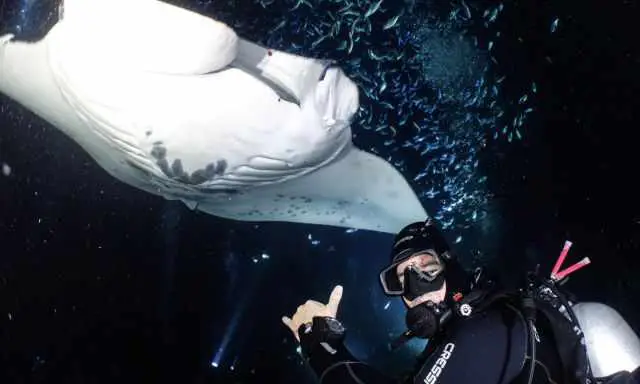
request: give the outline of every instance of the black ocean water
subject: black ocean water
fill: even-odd
[[[179,5],[224,20],[244,37],[294,53],[334,59],[360,87],[362,109],[353,121],[354,143],[389,159],[411,182],[430,213],[436,217],[467,267],[488,263],[499,265],[505,279],[514,282],[536,263],[549,270],[566,239],[574,242],[569,261],[588,256],[593,264],[572,276],[567,286],[583,300],[604,302],[614,307],[640,332],[639,279],[640,223],[637,138],[640,53],[634,40],[639,5],[628,1],[594,2],[521,1],[506,3],[488,2],[382,1],[380,9],[365,18],[370,2],[249,1],[183,2]],[[339,315],[349,330],[348,345],[355,355],[391,372],[407,367],[420,342],[391,355],[384,345],[403,328],[403,304],[384,297],[377,286],[377,273],[387,262],[390,235],[281,223],[243,223],[212,217],[134,189],[109,177],[75,143],[5,97],[0,98],[0,379],[1,383],[224,382],[314,382],[281,319],[309,298],[325,300],[335,283],[346,287]],[[0,33],[12,32],[25,41],[41,38],[56,20],[56,3],[49,1],[3,1]],[[383,25],[399,14],[397,24],[385,30]],[[339,20],[342,27],[319,42]]]

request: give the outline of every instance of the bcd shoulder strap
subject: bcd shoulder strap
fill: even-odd
[[[583,335],[578,324],[574,324],[550,304],[542,300],[536,300],[538,314],[546,317],[549,325],[553,334],[556,346],[563,368],[565,382],[577,382],[583,384],[591,384],[590,368],[586,352]]]
[[[555,345],[563,368],[564,383],[576,382],[582,384],[592,384],[592,379],[583,334],[578,324],[574,324],[560,312],[559,308],[540,298],[534,298],[538,316],[544,316],[554,338]],[[501,302],[511,304],[520,311],[521,307],[522,293],[515,290],[504,290],[497,289],[483,293],[474,308],[474,313],[483,311]]]

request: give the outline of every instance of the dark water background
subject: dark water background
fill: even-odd
[[[346,286],[340,316],[349,329],[349,346],[357,356],[384,367],[400,368],[417,346],[390,357],[384,350],[385,342],[402,328],[402,304],[388,301],[378,290],[377,271],[385,265],[391,236],[365,232],[347,233],[342,229],[275,223],[258,225],[224,220],[188,210],[185,206],[145,194],[112,179],[70,140],[4,97],[0,101],[0,164],[10,165],[11,173],[0,177],[0,383],[225,382],[304,382],[310,378],[280,317],[310,298],[324,299],[337,282]],[[446,232],[452,242],[463,236],[457,248],[467,266],[485,261],[500,264],[506,278],[516,279],[521,271],[538,262],[549,268],[566,238],[573,241],[571,261],[588,255],[595,264],[572,277],[568,287],[583,299],[605,302],[619,310],[639,332],[640,212],[638,205],[638,128],[640,52],[636,45],[638,4],[627,1],[596,2],[517,1],[508,4],[490,30],[481,26],[465,28],[486,43],[497,29],[503,34],[493,53],[498,63],[483,72],[493,79],[506,74],[497,106],[509,112],[532,81],[536,81],[535,111],[524,126],[524,138],[510,142],[478,125],[474,131],[453,129],[461,107],[450,99],[431,103],[438,106],[438,126],[421,134],[458,140],[453,152],[465,144],[477,149],[469,159],[480,164],[468,172],[475,180],[487,176],[485,184],[463,184],[449,175],[466,173],[430,174],[424,184],[413,182],[429,211],[453,222]],[[289,11],[294,3],[272,3],[267,11],[250,1],[185,5],[228,21],[242,35],[286,48],[293,29],[278,38],[268,34],[282,18],[298,18],[301,29],[313,34],[309,21],[327,14],[318,8]],[[53,2],[3,2],[0,33],[12,31],[25,40],[41,37],[53,21]],[[310,53],[311,37],[286,50],[336,58],[362,88],[368,82],[354,75],[359,70],[373,78],[381,70],[363,57],[386,36],[372,34],[349,55],[333,46],[320,44]],[[354,125],[355,143],[392,159],[410,180],[426,166],[427,159],[400,149],[398,143],[384,144],[391,136],[367,130],[359,119]],[[449,214],[441,210],[465,187],[477,197]],[[416,18],[425,17],[429,2],[416,2],[413,21],[399,27],[417,36]],[[429,185],[452,186],[452,192],[441,199],[423,196]],[[380,117],[379,100],[362,99],[375,119]],[[390,100],[409,114],[426,106],[409,107],[394,93]],[[383,22],[405,5],[398,1],[375,20]],[[405,72],[417,71],[424,58],[403,63]],[[468,221],[474,209],[485,213],[481,221]],[[559,29],[552,35],[548,25],[559,17]],[[479,12],[498,3],[478,2]],[[404,126],[399,128],[401,139],[411,139]],[[465,89],[444,81],[450,92]],[[490,112],[483,112],[490,123],[498,123]],[[435,92],[426,86],[418,91]]]

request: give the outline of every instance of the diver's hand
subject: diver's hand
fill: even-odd
[[[300,326],[307,323],[311,323],[314,317],[331,317],[335,318],[337,313],[338,307],[342,297],[343,287],[338,284],[331,293],[329,301],[326,305],[314,300],[310,300],[298,307],[294,315],[290,318],[286,316],[282,316],[282,322],[291,330],[298,341],[300,341],[298,330]]]

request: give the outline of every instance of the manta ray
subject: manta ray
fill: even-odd
[[[278,221],[324,225],[394,233],[410,222],[427,219],[427,213],[405,178],[389,162],[353,146],[350,123],[360,107],[357,87],[335,63],[270,49],[239,37],[232,28],[212,18],[156,0],[65,0],[61,5],[59,19],[42,40],[22,43],[9,34],[0,38],[0,91],[54,126],[75,141],[110,175],[129,185],[170,200],[180,200],[190,208],[228,219],[259,222]]]

